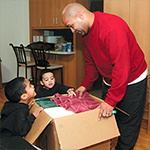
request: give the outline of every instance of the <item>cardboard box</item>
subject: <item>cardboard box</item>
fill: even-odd
[[[44,150],[61,150],[59,149],[66,150],[75,150],[80,149],[93,150],[106,149],[110,149],[110,139],[112,139],[119,136],[120,135],[116,122],[114,115],[108,118],[103,118],[99,121],[98,122],[98,117],[99,109],[96,109],[88,111],[63,117],[53,119],[44,111],[42,111],[33,124],[33,125],[30,131],[25,138],[26,140],[32,144],[36,141],[36,145]],[[102,100],[94,96],[90,95],[92,97],[97,101],[101,101]],[[31,112],[39,105],[35,104],[34,105],[31,110]]]

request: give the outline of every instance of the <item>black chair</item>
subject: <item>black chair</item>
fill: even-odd
[[[63,85],[63,65],[55,64],[50,64],[48,61],[50,54],[49,50],[51,49],[50,45],[47,44],[49,43],[37,42],[36,43],[32,43],[27,46],[27,48],[31,49],[32,54],[34,58],[36,67],[34,68],[36,68],[35,71],[35,83],[34,85],[36,90],[37,85],[37,81],[38,77],[37,76],[37,71],[39,70],[48,69],[55,70],[59,70],[60,68],[61,72],[61,82]]]
[[[27,68],[31,68],[32,77],[33,81],[33,85],[34,84],[33,73],[33,68],[35,68],[35,66],[36,66],[34,61],[27,61],[26,54],[24,47],[22,44],[19,46],[15,46],[11,43],[8,45],[11,46],[13,49],[14,50],[17,62],[17,77],[19,77],[19,67],[24,67],[25,69],[25,78],[27,78]]]

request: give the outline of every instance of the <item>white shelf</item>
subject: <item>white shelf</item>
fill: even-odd
[[[75,52],[68,52],[56,51],[50,51],[50,54],[62,55],[66,55],[75,54]]]
[[[71,55],[76,53],[74,52],[69,52],[55,51],[49,51],[45,52],[48,53],[58,55]],[[27,48],[25,48],[25,51],[30,52],[31,52],[31,50]]]

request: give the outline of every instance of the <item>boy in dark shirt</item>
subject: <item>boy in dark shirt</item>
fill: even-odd
[[[62,94],[69,94],[67,95],[71,96],[75,95],[74,90],[73,92],[74,89],[59,83],[55,82],[55,79],[53,71],[49,69],[45,69],[41,71],[40,74],[40,83],[41,85],[38,91],[37,92],[36,98],[44,97],[48,96],[52,96],[57,93]]]
[[[29,109],[32,107],[35,95],[36,95],[35,91],[34,86],[30,84],[30,83],[26,78],[22,77],[17,77],[19,78],[16,78],[7,83],[4,90],[5,90],[5,94],[6,98],[10,101],[5,102],[1,112],[1,124],[0,129],[1,135],[0,137],[2,142],[4,140],[2,139],[7,139],[11,140],[10,142],[7,141],[7,144],[3,143],[0,144],[3,144],[5,148],[9,148],[11,141],[15,139],[19,139],[15,141],[14,142],[14,148],[18,148],[17,144],[16,144],[21,138],[19,137],[23,137],[27,135],[27,134],[30,130],[34,121],[39,114],[43,109],[42,107],[36,108],[33,112],[33,113],[29,115]]]

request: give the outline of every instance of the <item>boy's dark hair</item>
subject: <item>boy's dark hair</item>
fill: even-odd
[[[26,93],[25,86],[26,88],[25,82],[24,84],[25,78],[23,77],[17,77],[19,78],[15,78],[7,83],[4,90],[5,91],[5,95],[8,100],[12,102],[19,102],[20,100],[21,95],[25,93]]]
[[[42,80],[42,78],[43,74],[51,72],[52,74],[53,72],[53,76],[54,75],[53,71],[50,69],[45,69],[41,71],[39,77],[41,82]]]

